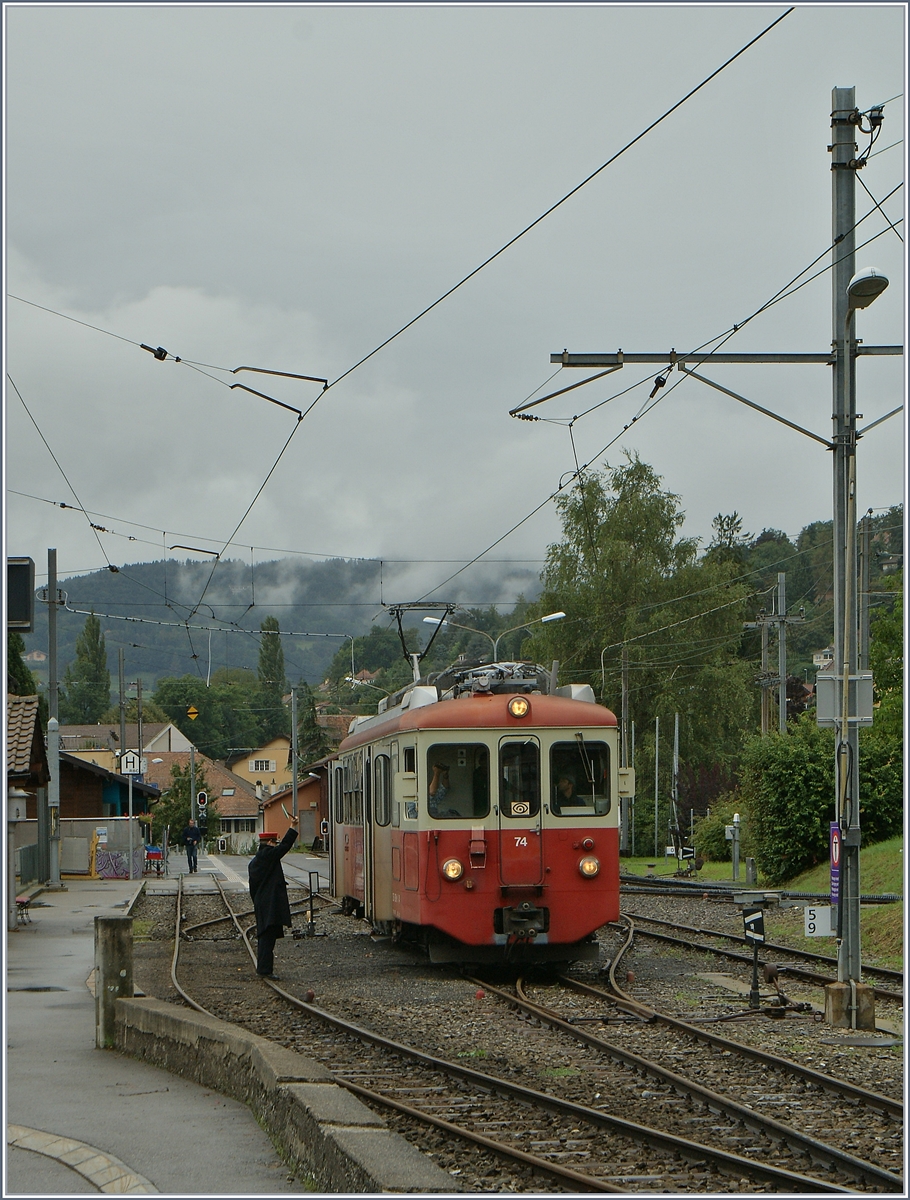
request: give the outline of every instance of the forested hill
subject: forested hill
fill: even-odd
[[[264,562],[221,561],[212,575],[212,561],[163,561],[125,565],[116,572],[105,570],[58,581],[68,606],[58,612],[58,662],[60,678],[75,655],[75,642],[84,625],[86,612],[94,611],[101,621],[115,690],[119,649],[124,648],[126,679],[135,680],[140,674],[147,689],[160,677],[209,672],[209,626],[220,630],[211,634],[211,671],[224,667],[257,667],[259,647],[258,631],[265,617],[275,616],[282,632],[365,635],[385,603],[416,599],[427,588],[425,579],[416,587],[406,568],[377,561],[335,559],[312,562],[288,558]],[[491,565],[481,574],[473,570],[470,583],[453,580],[442,599],[471,604],[485,597],[492,601],[523,593],[528,600],[539,594],[540,582],[536,571],[520,565]],[[324,637],[283,637],[288,680],[322,681],[328,665],[345,638]],[[25,637],[27,651],[48,651],[46,605],[37,603],[34,633]],[[30,661],[29,665],[43,685],[47,679],[46,663]],[[204,600],[195,615],[190,615],[204,593]]]

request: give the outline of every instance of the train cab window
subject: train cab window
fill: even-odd
[[[416,747],[411,746],[403,747],[403,771],[407,774],[412,774],[416,772]]]
[[[550,811],[557,816],[571,817],[608,815],[611,807],[609,749],[605,743],[576,738],[572,741],[554,743],[550,751]]]
[[[472,819],[485,817],[489,812],[489,749],[481,744],[463,744],[441,743],[430,746],[427,755],[427,809],[431,817],[440,820]]]
[[[540,810],[540,748],[535,740],[504,742],[500,747],[500,808],[502,817],[525,818],[536,816]]]
[[[376,824],[380,826],[387,826],[391,821],[391,761],[388,755],[382,754],[375,757],[373,767],[374,812]]]

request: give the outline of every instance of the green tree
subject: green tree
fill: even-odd
[[[142,716],[143,724],[152,723],[166,723],[170,721],[168,714],[152,700],[143,698],[142,709]],[[132,724],[137,723],[139,712],[138,700],[135,696],[127,700],[125,707],[125,719],[127,723]],[[99,719],[103,723],[115,724],[119,722],[120,716],[119,702],[109,708]]]
[[[549,548],[543,576],[543,590],[530,615],[565,610],[567,619],[535,627],[526,650],[544,664],[559,660],[561,682],[588,682],[601,700],[616,711],[620,708],[622,651],[625,646],[629,662],[630,718],[635,721],[639,798],[644,800],[653,779],[655,717],[660,719],[660,837],[664,837],[670,781],[672,735],[675,713],[680,715],[680,762],[691,767],[735,768],[744,735],[757,718],[757,690],[752,685],[753,665],[737,656],[749,589],[735,578],[742,572],[734,562],[719,561],[710,553],[699,561],[697,540],[679,536],[684,517],[677,495],[664,490],[655,471],[633,454],[624,464],[590,476],[557,502],[563,526],[562,539]],[[645,840],[654,823],[647,802],[637,804]]]
[[[749,544],[752,539],[752,534],[743,532],[741,516],[735,511],[729,515],[719,514],[712,521],[714,533],[705,556],[720,562],[733,562],[741,565],[747,561]]]
[[[259,695],[259,721],[263,742],[289,733],[289,718],[283,699],[289,688],[286,677],[284,655],[277,618],[269,616],[262,623],[258,667]]]
[[[297,700],[298,722],[297,740],[298,760],[302,767],[325,756],[330,750],[330,744],[325,730],[318,724],[315,699],[311,689],[305,681],[301,681],[297,688]]]
[[[154,703],[166,716],[197,748],[213,759],[224,759],[234,750],[254,748],[262,743],[261,729],[253,705],[259,698],[258,682],[252,672],[245,672],[248,682],[238,683],[229,681],[215,683],[217,671],[209,688],[200,676],[187,674],[181,677],[166,677],[159,680],[152,698]],[[197,711],[195,719],[188,716],[191,708]]]
[[[17,631],[8,631],[8,647],[7,688],[8,693],[22,696],[38,694],[38,685],[34,675],[24,662],[24,656],[26,649],[22,636]]]
[[[107,662],[106,646],[99,619],[92,612],[87,618],[75,645],[75,661],[68,665],[64,676],[59,703],[60,720],[62,724],[92,724],[98,722],[111,705],[111,682]]]
[[[171,783],[151,809],[153,842],[160,845],[166,827],[169,831],[168,836],[170,845],[182,845],[182,833],[191,815],[190,788],[191,781],[189,764],[183,767],[176,761],[171,768]],[[209,799],[206,811],[208,838],[217,836],[220,817],[203,764],[196,762],[194,779],[196,792],[203,790],[208,793]]]

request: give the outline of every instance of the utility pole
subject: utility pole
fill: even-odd
[[[124,651],[122,647],[118,649],[119,700],[120,732],[120,748],[122,753],[128,748],[126,745],[126,706],[124,676]]]
[[[658,810],[659,806],[658,802],[659,798],[659,716],[655,716],[655,750],[654,757],[655,769],[654,792],[654,854],[657,858],[659,843]]]
[[[550,364],[599,370],[603,375],[633,364],[653,364],[660,369],[653,394],[666,383],[669,372],[675,369],[824,446],[832,454],[834,471],[833,510],[835,640],[835,676],[839,715],[831,722],[838,727],[835,809],[841,832],[840,885],[838,912],[838,982],[826,990],[826,1018],[834,1024],[874,1029],[874,1005],[871,989],[861,984],[859,854],[861,838],[859,812],[859,720],[869,721],[859,710],[857,667],[856,457],[856,441],[867,429],[903,411],[901,405],[861,430],[856,428],[855,371],[858,356],[903,355],[902,345],[863,345],[852,338],[853,311],[866,306],[887,286],[887,279],[873,270],[855,274],[855,173],[865,165],[866,155],[857,157],[856,132],[865,117],[856,109],[854,88],[835,88],[832,93],[831,144],[832,166],[832,344],[826,352],[788,353],[675,352],[627,353],[623,351],[571,354],[566,350],[550,354]],[[828,439],[704,376],[702,365],[727,364],[819,364],[833,367],[833,434]],[[564,388],[511,409],[514,416],[568,390]],[[883,123],[883,105],[865,114],[872,132]]]
[[[143,737],[142,702],[142,684],[141,677],[139,677],[136,684],[137,690],[137,751],[140,757],[140,763],[144,752]]]
[[[291,748],[293,773],[292,796],[292,812],[295,818],[298,814],[298,738],[297,695],[296,688],[291,688]]]
[[[871,509],[862,519],[860,523],[859,612],[859,625],[858,672],[870,671],[869,654],[870,630],[869,626],[870,606],[871,530]]]
[[[857,567],[855,552],[855,455],[856,449],[855,356],[857,349],[852,338],[853,311],[847,292],[855,271],[855,191],[857,114],[854,88],[834,88],[832,94],[831,143],[832,164],[832,241],[837,248],[832,274],[832,341],[836,351],[833,386],[834,500],[834,657],[841,716],[836,753],[836,816],[841,829],[838,916],[838,984],[826,989],[826,1015],[836,1024],[874,1028],[874,1001],[871,990],[861,984],[859,853],[861,841],[859,810],[859,744],[855,688],[850,687],[850,677],[857,674],[857,639],[854,632]],[[860,1000],[866,1013],[864,1021],[859,1019]]]
[[[628,668],[628,648],[623,645],[621,661],[621,729],[620,752],[620,766],[624,768],[628,766],[628,713],[629,691]],[[621,797],[620,802],[620,854],[628,854],[630,842],[629,833],[630,831],[630,797]]]
[[[48,667],[49,671],[48,688],[49,716],[47,744],[50,779],[47,796],[48,810],[48,836],[49,886],[55,889],[61,889],[60,864],[60,771],[58,705],[57,620],[58,593],[57,582],[57,551],[48,548]]]
[[[761,736],[766,737],[770,730],[770,693],[772,688],[777,687],[779,702],[778,729],[785,734],[787,727],[786,687],[787,671],[787,625],[801,623],[804,619],[802,609],[798,616],[788,616],[786,608],[786,574],[781,572],[778,576],[776,611],[769,614],[765,609],[761,609],[755,622],[743,622],[743,629],[761,629],[761,671],[758,682],[762,689],[761,702]],[[769,629],[776,625],[778,640],[778,674],[772,675],[769,669]]]
[[[784,734],[787,728],[787,705],[786,692],[787,670],[787,656],[786,633],[787,628],[786,607],[786,574],[780,571],[778,577],[778,665],[779,687],[778,691],[779,703],[779,733]]]

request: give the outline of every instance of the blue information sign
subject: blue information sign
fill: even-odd
[[[839,863],[840,857],[841,835],[839,824],[835,821],[830,823],[830,896],[832,905],[837,905],[839,901]]]

